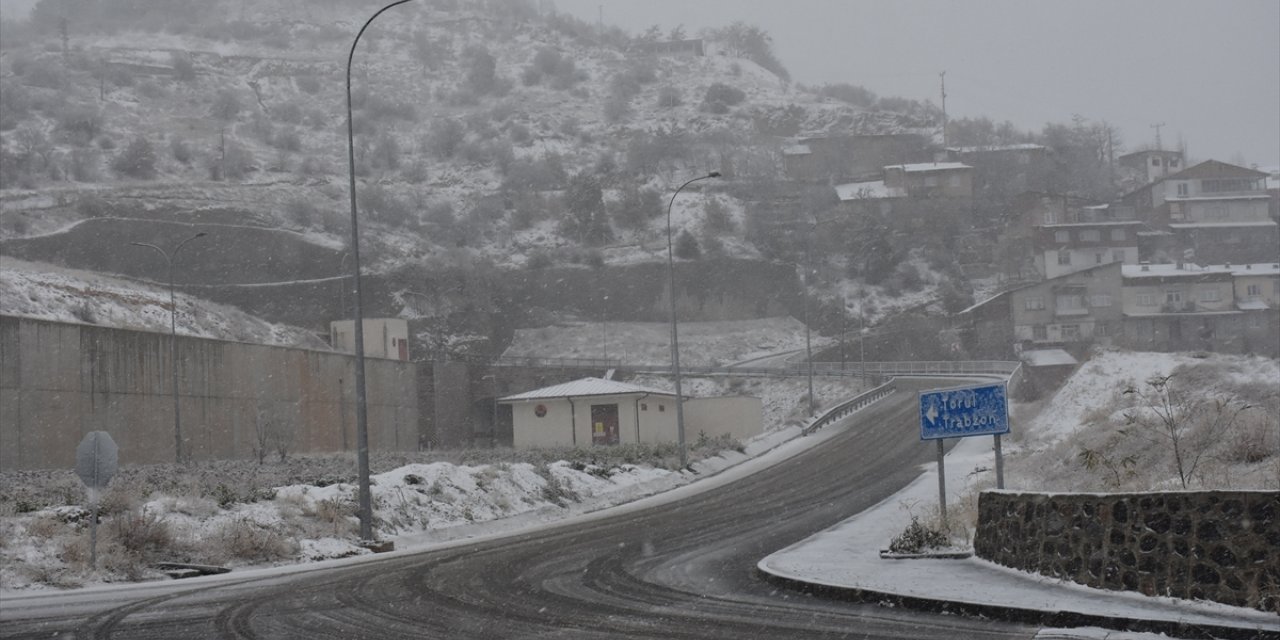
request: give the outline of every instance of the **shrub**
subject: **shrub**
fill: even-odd
[[[138,557],[147,558],[164,551],[173,544],[173,535],[167,523],[159,517],[144,510],[126,512],[113,518],[109,529],[112,539],[130,554]]]
[[[701,251],[697,239],[687,230],[682,230],[675,242],[674,252],[676,257],[687,260],[695,260],[701,257]]]
[[[183,164],[190,164],[192,157],[192,152],[190,147],[184,139],[178,136],[175,136],[170,139],[170,147],[171,153],[175,160]]]
[[[156,173],[156,154],[154,148],[146,138],[140,135],[130,142],[129,146],[119,153],[112,162],[112,167],[116,172],[133,178],[148,179],[153,178]]]
[[[298,548],[296,541],[272,529],[246,519],[238,519],[226,523],[217,531],[215,539],[228,558],[253,562],[270,562],[290,558],[297,554]]]
[[[175,78],[184,82],[189,82],[195,80],[196,74],[193,61],[188,54],[180,52],[173,52],[170,57],[171,64]]]
[[[682,98],[680,90],[673,86],[663,86],[658,92],[657,105],[661,108],[673,108],[682,105]]]
[[[889,551],[901,554],[916,554],[931,549],[947,548],[950,544],[949,538],[946,533],[921,523],[917,517],[913,516],[911,522],[904,531],[893,538],[889,545]]]
[[[737,88],[721,83],[714,83],[707,90],[703,102],[703,110],[713,113],[720,114],[727,113],[731,107],[741,103],[745,98],[745,93]]]
[[[441,159],[451,159],[465,139],[465,131],[462,124],[452,119],[442,119],[434,122],[431,126],[428,133],[422,142],[423,149]]]
[[[314,76],[309,75],[296,78],[295,82],[299,90],[312,95],[317,94],[321,89],[321,82]]]

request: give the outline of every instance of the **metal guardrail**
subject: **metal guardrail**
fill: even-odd
[[[887,378],[897,375],[956,375],[979,374],[1011,376],[1021,364],[1015,361],[918,361],[914,362],[813,362],[813,375],[846,377],[850,376]],[[616,369],[632,373],[670,374],[668,365],[644,365],[628,364],[618,359],[563,358],[504,356],[500,357],[464,356],[463,360],[470,363],[504,367],[554,368],[567,369]],[[808,376],[809,364],[805,362],[790,362],[784,365],[747,367],[733,366],[688,366],[680,368],[682,373],[693,375],[759,375]]]
[[[823,414],[802,430],[803,435],[809,435],[818,429],[865,407],[896,392],[896,381],[890,381],[856,396],[837,405]]]

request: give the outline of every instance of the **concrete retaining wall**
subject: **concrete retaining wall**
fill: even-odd
[[[174,461],[175,453],[169,335],[0,316],[0,469],[72,467],[75,447],[86,431],[107,430],[120,446],[120,462],[139,464]],[[260,423],[269,425],[289,440],[291,453],[355,450],[354,358],[343,354],[271,347],[179,336],[177,342],[181,422],[185,445],[194,459],[253,457]],[[384,450],[417,450],[419,438],[415,364],[370,358],[366,362],[370,447]]]
[[[1202,599],[1280,613],[1280,491],[1221,491],[1121,494],[1040,494],[988,491],[979,497],[979,521],[974,543],[976,555],[999,564],[1101,588],[1188,599]]]

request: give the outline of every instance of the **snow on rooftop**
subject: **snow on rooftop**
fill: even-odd
[[[574,397],[637,394],[648,394],[670,396],[675,395],[668,392],[627,383],[597,378],[589,377],[565,383],[501,398],[501,402]]]
[[[842,201],[865,199],[879,199],[898,198],[907,196],[905,190],[899,187],[887,187],[883,180],[842,184],[835,187],[838,198]]]
[[[955,162],[937,162],[933,163],[922,163],[895,165],[889,165],[884,167],[885,170],[896,169],[900,169],[906,172],[922,172],[971,169],[972,167],[963,163]]]
[[[1174,202],[1187,201],[1210,201],[1233,200],[1265,200],[1271,197],[1265,193],[1257,193],[1255,194],[1213,195],[1191,196],[1169,196],[1165,197],[1166,201]]]
[[[1202,266],[1191,263],[1175,264],[1167,263],[1163,264],[1145,264],[1137,265],[1125,264],[1121,266],[1123,278],[1161,277],[1180,276],[1197,276],[1215,273],[1231,273],[1233,269],[1223,266]]]
[[[1258,311],[1267,310],[1270,308],[1266,302],[1266,301],[1259,299],[1249,299],[1237,302],[1237,308],[1242,311]]]
[[[1028,365],[1033,367],[1050,366],[1077,365],[1078,361],[1066,351],[1061,349],[1024,350],[1020,355],[1020,359]]]
[[[800,144],[796,145],[785,146],[782,151],[784,155],[790,156],[807,155],[811,153],[811,148],[807,145]]]
[[[1030,150],[1041,150],[1046,148],[1042,145],[1031,143],[1020,143],[1018,144],[993,145],[948,147],[947,151],[963,154],[973,153],[990,152]]]
[[[1269,220],[1264,221],[1221,222],[1180,223],[1173,223],[1169,224],[1169,228],[1180,229],[1213,228],[1229,228],[1248,227],[1252,228],[1273,227],[1277,226],[1276,222]]]

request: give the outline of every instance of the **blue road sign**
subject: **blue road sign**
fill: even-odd
[[[1009,426],[1006,387],[1004,383],[989,384],[919,392],[921,440],[1004,434],[1009,432]]]

